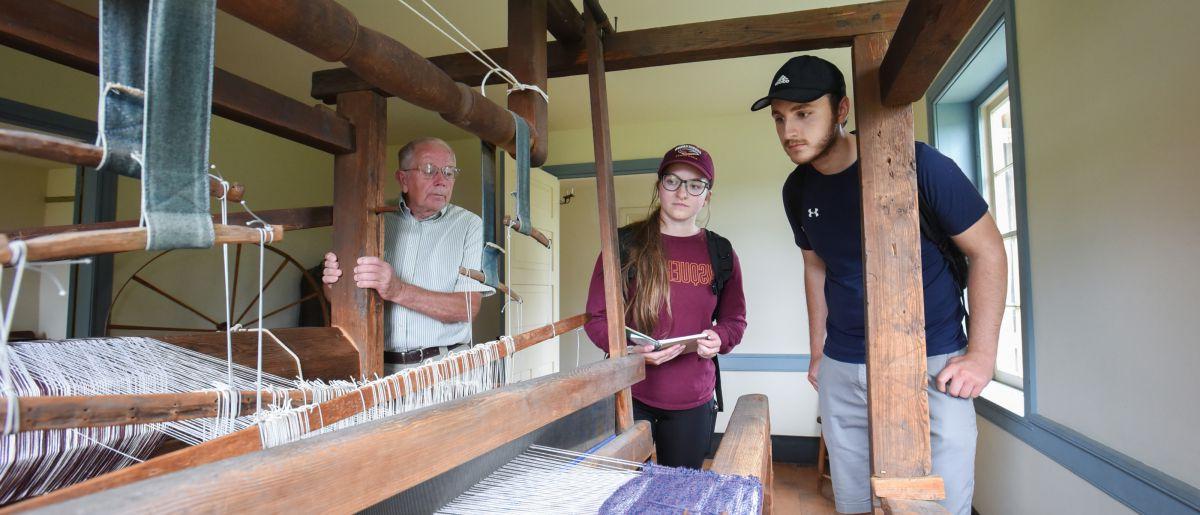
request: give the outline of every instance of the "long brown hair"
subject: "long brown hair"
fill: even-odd
[[[652,336],[660,316],[660,310],[665,306],[669,315],[671,311],[667,262],[662,242],[661,229],[661,206],[658,196],[660,178],[655,182],[654,195],[649,213],[646,219],[628,225],[632,233],[627,262],[622,268],[622,277],[630,277],[630,270],[637,287],[631,293],[628,281],[624,283],[627,315],[632,315],[633,327],[639,331]]]

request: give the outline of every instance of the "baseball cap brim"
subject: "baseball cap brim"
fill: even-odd
[[[662,175],[669,166],[673,164],[685,164],[692,168],[704,178],[711,182],[713,179],[707,171],[699,164],[695,160],[684,158],[677,158],[661,161],[658,171],[658,175]]]
[[[769,106],[772,100],[777,99],[803,103],[810,102],[821,97],[830,92],[817,89],[798,89],[788,89],[779,91],[762,98],[755,102],[751,107],[751,111],[756,111]]]

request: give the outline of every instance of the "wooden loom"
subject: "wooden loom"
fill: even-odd
[[[941,480],[931,476],[925,368],[911,103],[919,98],[986,4],[983,0],[896,0],[615,33],[596,1],[586,0],[582,16],[567,0],[509,0],[509,47],[486,51],[522,81],[545,88],[548,77],[589,74],[607,311],[623,313],[616,253],[616,219],[604,71],[833,47],[851,46],[863,189],[872,485],[886,512],[936,512]],[[651,452],[647,425],[633,424],[628,386],[643,376],[641,360],[624,356],[624,333],[620,317],[609,317],[609,361],[265,451],[243,436],[183,450],[14,506],[120,510],[269,508],[339,511],[361,510],[466,468],[502,448],[590,410],[608,413],[605,433],[575,437],[575,446],[615,435],[597,453],[641,460]],[[514,152],[514,122],[505,110],[462,83],[477,84],[484,73],[467,54],[423,58],[389,37],[365,27],[333,0],[221,0],[218,7],[324,60],[342,62],[347,67],[313,74],[312,96],[337,105],[337,112],[304,104],[219,69],[214,70],[213,113],[334,154],[334,206],[280,210],[261,214],[282,223],[276,232],[334,225],[334,252],[349,255],[380,254],[380,222],[373,206],[381,206],[386,159],[386,98],[391,95],[433,111],[492,145]],[[382,301],[344,281],[331,290],[333,328],[291,329],[285,339],[304,342],[300,359],[323,377],[359,376],[382,371]],[[97,72],[97,19],[55,2],[0,1],[0,43],[91,73]],[[21,399],[23,429],[121,424],[213,415],[214,397],[202,393],[165,396]],[[740,398],[713,467],[720,472],[755,475],[767,485],[766,511],[770,509],[770,445],[765,396]],[[45,258],[140,249],[134,222],[109,223],[9,231]],[[96,147],[17,131],[0,131],[0,149],[83,165],[94,164]],[[522,116],[532,128],[532,165],[543,164],[548,149],[547,104],[534,93],[519,92],[509,96],[508,109]],[[213,353],[224,335],[198,334],[173,338],[173,343]],[[570,319],[542,332],[558,334],[582,320]],[[257,242],[257,235],[230,234],[226,241]],[[396,463],[406,464],[392,475],[377,472]],[[318,478],[332,474],[339,478],[336,488]],[[0,245],[0,262],[7,262],[7,244]],[[64,239],[79,243],[65,251]],[[547,44],[547,29],[558,39]]]

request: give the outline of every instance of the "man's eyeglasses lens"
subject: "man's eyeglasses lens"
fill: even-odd
[[[663,176],[662,183],[663,187],[669,191],[677,191],[681,185],[685,185],[687,193],[693,196],[700,196],[707,190],[709,186],[707,182],[699,179],[685,180],[671,174],[667,174]]]
[[[430,163],[426,163],[416,168],[427,178],[433,178],[437,172],[441,172],[446,179],[451,180],[455,178],[461,172],[460,168],[453,166],[438,167]]]

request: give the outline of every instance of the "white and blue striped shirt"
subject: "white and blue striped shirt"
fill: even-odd
[[[493,293],[492,288],[459,274],[459,267],[476,270],[481,269],[482,242],[482,221],[479,216],[463,208],[449,204],[436,214],[424,220],[419,220],[413,216],[401,197],[398,211],[384,214],[384,258],[402,281],[434,292],[483,292],[485,296]],[[389,351],[402,351],[469,342],[470,328],[466,322],[445,323],[397,304],[388,303],[385,312],[385,349]]]

